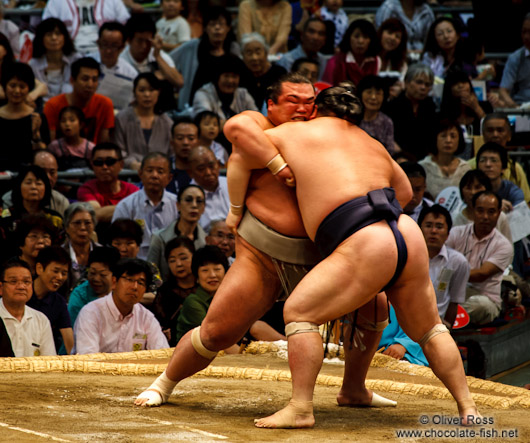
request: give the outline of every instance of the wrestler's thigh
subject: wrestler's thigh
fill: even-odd
[[[408,261],[400,277],[394,286],[387,290],[387,296],[395,309],[398,322],[407,335],[415,341],[420,340],[427,331],[440,322],[434,289],[429,276],[429,256],[423,235],[417,224],[407,216],[401,216],[399,221],[398,226],[407,244]]]
[[[397,260],[397,246],[392,232],[386,222],[380,222],[362,229],[341,243],[332,254],[321,262],[306,275],[295,289],[287,301],[284,310],[284,318],[286,323],[294,321],[309,321],[319,324],[335,319],[356,309],[368,302],[389,282],[395,272]]]
[[[280,287],[279,279],[273,271],[273,265],[268,256],[262,254],[243,241],[238,239],[236,250],[236,259],[227,273],[215,295],[201,326],[203,336],[223,338],[229,341],[233,340],[233,344],[242,337],[253,323],[264,315],[272,306],[277,298]]]

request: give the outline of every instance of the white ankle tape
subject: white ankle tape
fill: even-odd
[[[160,393],[164,403],[165,403],[173,391],[176,384],[176,382],[168,378],[165,370],[153,383],[149,388],[155,390]]]
[[[191,341],[192,345],[197,353],[203,357],[207,359],[211,360],[217,356],[218,352],[208,350],[203,344],[200,337],[200,325],[192,331],[191,337]]]
[[[443,324],[436,324],[435,326],[424,335],[418,343],[422,348],[433,338],[438,335],[442,333],[449,333],[449,331],[447,327]]]
[[[302,333],[316,332],[319,333],[319,328],[317,324],[309,322],[291,322],[285,326],[285,334],[287,338],[292,335]]]

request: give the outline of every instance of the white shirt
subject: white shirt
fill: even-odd
[[[227,179],[223,176],[219,176],[219,184],[216,190],[212,192],[205,190],[205,210],[199,221],[200,226],[208,233],[210,224],[214,220],[224,219],[227,217],[230,206],[230,201],[228,191]],[[190,184],[198,185],[193,178]]]
[[[101,352],[112,353],[168,348],[169,345],[165,336],[162,332],[161,327],[154,315],[139,303],[135,304],[131,313],[124,318],[115,304],[111,294],[86,304],[81,310],[74,325],[74,332],[75,344],[73,353],[86,354]]]
[[[152,70],[149,64],[157,61],[154,55],[154,48],[152,48],[148,55],[146,59],[141,62],[136,61],[132,56],[130,52],[130,48],[128,45],[120,55],[120,59],[121,57],[134,67],[138,72],[142,73],[147,72],[151,72]],[[172,58],[168,54],[163,51],[160,51],[160,54],[163,60],[167,63],[169,67],[175,68],[175,64]]]
[[[43,355],[56,355],[56,351],[50,322],[44,314],[25,305],[24,314],[21,321],[12,316],[7,310],[2,299],[0,303],[0,316],[4,322],[8,334],[10,338],[12,347],[15,357],[27,357]]]
[[[75,0],[75,3],[78,9],[79,15],[79,30],[74,40],[76,48],[80,53],[85,54],[92,52],[97,48],[96,42],[98,34],[98,25],[94,16],[95,0]]]
[[[173,45],[182,43],[191,39],[191,32],[190,27],[186,19],[181,16],[178,16],[172,19],[161,18],[156,23],[157,32],[162,38],[164,42]]]
[[[450,302],[460,304],[465,301],[466,289],[470,271],[470,267],[465,257],[459,252],[444,245],[440,251],[439,254],[429,260],[429,274],[435,290],[439,315],[443,320]]]

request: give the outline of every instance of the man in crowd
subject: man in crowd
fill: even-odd
[[[217,219],[219,220],[214,220],[210,223],[209,232],[206,238],[206,244],[216,246],[225,254],[228,259],[230,265],[234,262],[235,240],[235,235],[228,227],[224,219]]]
[[[49,99],[44,106],[44,111],[49,125],[51,138],[55,139],[58,126],[58,121],[60,110],[67,106],[75,106],[81,109],[85,116],[84,137],[95,143],[105,142],[109,140],[109,132],[114,126],[114,113],[112,101],[108,98],[102,95],[96,93],[101,72],[99,63],[90,57],[85,57],[75,61],[71,67],[71,81],[73,88],[72,93],[64,93]]]
[[[130,195],[119,202],[114,212],[112,222],[121,217],[134,220],[143,227],[143,239],[137,257],[141,259],[146,259],[151,239],[151,234],[155,231],[166,227],[173,221],[178,218],[177,199],[175,195],[165,190],[171,179],[169,158],[161,153],[153,152],[146,155],[142,161],[139,172],[139,176],[143,186],[139,191]]]
[[[191,179],[187,171],[189,168],[189,155],[192,149],[197,146],[199,141],[198,134],[198,128],[191,118],[187,117],[180,117],[175,122],[172,128],[172,137],[171,142],[174,152],[172,168],[172,180],[166,189],[176,195],[178,195],[180,189],[182,189],[190,183]]]
[[[86,354],[100,352],[115,353],[168,348],[169,345],[159,323],[151,312],[139,303],[152,281],[152,272],[147,262],[137,259],[126,259],[121,261],[114,267],[113,276],[112,293],[87,304],[80,312],[74,326],[75,336],[75,353]]]
[[[513,255],[513,246],[496,228],[497,221],[501,211],[501,201],[497,195],[490,191],[481,191],[473,196],[472,202],[474,217],[474,223],[455,227],[451,230],[446,245],[462,253],[469,262],[470,268],[466,300],[462,305],[469,314],[472,322],[479,325],[491,322],[499,315],[501,304],[501,290],[502,274],[512,261]]]
[[[102,143],[95,146],[91,153],[91,167],[95,174],[95,178],[84,183],[78,190],[77,194],[79,201],[89,203],[94,207],[96,214],[97,222],[110,222],[119,201],[138,190],[136,186],[124,181],[119,180],[119,174],[123,167],[123,161],[121,151],[119,147],[112,143]]]
[[[434,203],[429,199],[424,197],[426,186],[426,173],[424,169],[420,164],[413,162],[402,162],[400,165],[407,176],[411,185],[413,194],[412,198],[408,204],[403,208],[403,212],[408,215],[417,222],[420,214],[423,208],[431,206]]]
[[[445,245],[452,226],[452,220],[448,210],[438,204],[425,208],[421,211],[418,221],[426,242],[429,255],[429,274],[435,290],[439,315],[445,325],[451,330],[455,321],[459,304],[465,302],[466,288],[470,270],[469,264],[464,256],[459,252]]]
[[[5,263],[0,273],[0,315],[9,336],[15,357],[24,357],[44,355],[56,355],[56,351],[50,322],[44,314],[25,305],[32,296],[32,279],[31,270],[28,264],[19,258],[12,258]]]

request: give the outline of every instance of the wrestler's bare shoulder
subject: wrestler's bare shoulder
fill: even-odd
[[[274,127],[270,120],[262,114],[256,111],[244,111],[230,118],[224,125],[223,130],[229,141],[235,132],[241,129],[248,129],[249,123],[255,123],[263,130],[269,129]]]

